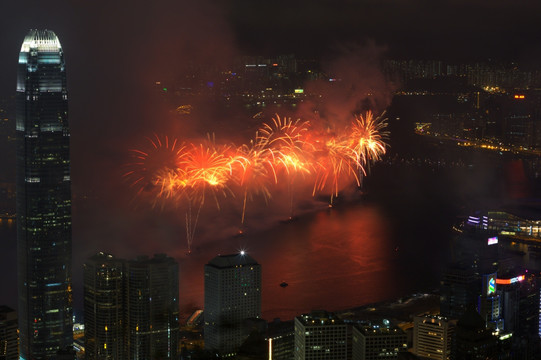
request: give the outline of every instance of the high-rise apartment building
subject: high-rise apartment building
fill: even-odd
[[[226,356],[233,356],[247,337],[246,333],[243,328],[243,322],[247,319],[261,317],[261,266],[250,256],[242,252],[240,254],[226,255],[220,255],[211,260],[204,268],[205,276],[204,313],[204,331],[205,349]]]
[[[379,321],[371,322],[364,324],[354,325],[352,333],[352,360],[378,360],[383,358],[388,359],[397,359],[399,352],[407,351],[407,336],[400,328],[392,324],[386,319]]]
[[[440,360],[447,360],[451,358],[452,342],[452,337],[455,329],[456,321],[442,316],[428,315],[423,315],[414,317],[414,325],[413,344],[414,352],[417,356]]]
[[[177,355],[179,326],[178,275],[178,264],[174,259],[162,254],[158,254],[151,258],[144,256],[139,257],[135,260],[127,261],[125,267],[125,300],[126,322],[126,358],[132,360],[176,359]]]
[[[324,311],[313,311],[309,314],[305,314],[295,318],[295,335],[294,360],[336,360],[348,358],[348,346],[347,342],[348,338],[347,325],[332,313]]]
[[[86,359],[120,360],[124,359],[137,360],[176,359],[178,350],[179,312],[178,264],[175,260],[161,253],[152,258],[141,256],[134,260],[126,261],[109,254],[100,253],[87,260],[84,267],[85,353]]]
[[[71,252],[71,193],[68,114],[68,98],[66,84],[66,71],[63,51],[58,38],[53,31],[46,30],[31,30],[24,39],[19,56],[16,99],[17,103],[16,125],[17,141],[17,183],[16,187],[18,262],[18,300],[20,343],[20,358],[24,360],[49,358],[73,344],[72,327]]]
[[[88,259],[84,266],[84,309],[85,331],[84,339],[86,360],[122,360],[124,353],[124,295],[123,291],[124,273],[124,261],[115,258],[109,254],[99,253]]]

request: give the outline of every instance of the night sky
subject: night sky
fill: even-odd
[[[462,61],[494,59],[515,60],[528,66],[536,66],[541,59],[541,27],[539,23],[541,3],[537,1],[393,0],[258,1],[238,0],[199,1],[169,0],[150,1],[128,0],[52,1],[1,1],[0,41],[2,52],[0,59],[0,96],[9,97],[15,93],[17,59],[22,41],[29,28],[51,29],[59,36],[66,58],[70,107],[73,194],[74,264],[80,263],[93,252],[103,248],[126,257],[149,251],[148,242],[161,238],[163,248],[174,247],[180,227],[171,223],[169,215],[155,211],[151,212],[134,202],[122,179],[123,167],[129,160],[129,148],[140,146],[144,137],[154,133],[181,136],[192,132],[185,125],[171,122],[166,110],[152,94],[154,82],[178,78],[190,64],[225,65],[241,54],[270,56],[293,53],[299,57],[320,57],[336,72],[345,71],[360,63],[367,68],[355,72],[354,80],[366,80],[380,91],[382,111],[390,99],[391,90],[373,68],[373,59],[382,56],[400,58],[421,58]],[[213,119],[198,119],[212,132]],[[354,48],[356,56],[347,55]],[[73,271],[81,271],[76,264]]]

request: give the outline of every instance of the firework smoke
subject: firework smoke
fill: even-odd
[[[356,116],[349,126],[343,129],[336,129],[333,133],[312,131],[310,121],[294,120],[276,115],[270,123],[263,123],[249,143],[238,146],[232,144],[216,145],[215,139],[199,143],[180,144],[178,140],[171,141],[169,137],[150,139],[151,150],[132,150],[133,159],[132,169],[125,174],[139,195],[148,194],[154,203],[165,200],[186,208],[185,212],[187,245],[190,252],[201,210],[209,197],[213,200],[216,210],[220,211],[220,199],[231,198],[242,198],[242,211],[241,222],[244,223],[247,202],[260,195],[268,202],[274,190],[283,186],[287,187],[290,200],[290,211],[293,216],[293,197],[296,179],[300,177],[312,184],[312,195],[330,193],[330,201],[339,194],[342,185],[355,183],[359,186],[363,177],[367,175],[370,164],[379,160],[386,151],[387,124],[383,116],[375,117],[370,111],[363,115]]]

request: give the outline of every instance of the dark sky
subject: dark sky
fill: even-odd
[[[168,119],[151,100],[148,92],[154,82],[179,76],[189,62],[203,65],[226,64],[238,54],[269,55],[296,53],[299,57],[317,55],[326,58],[337,57],[344,47],[371,45],[387,56],[460,60],[495,58],[513,59],[536,65],[541,57],[541,27],[538,22],[541,6],[539,1],[431,0],[299,0],[250,1],[244,0],[188,1],[184,0],[132,1],[122,0],[73,1],[52,0],[48,1],[1,1],[0,41],[2,52],[0,59],[0,97],[12,95],[15,88],[17,55],[26,32],[31,28],[49,28],[57,33],[65,50],[70,96],[70,120],[72,131],[73,171],[74,185],[88,188],[114,182],[114,175],[103,170],[98,164],[110,169],[125,161],[126,149],[145,133],[171,131]]]
[[[17,56],[22,41],[29,28],[49,28],[57,33],[64,48],[67,62],[73,156],[79,160],[73,163],[74,183],[88,189],[92,185],[101,186],[110,175],[97,165],[115,168],[125,160],[126,148],[143,134],[172,130],[168,119],[151,100],[149,93],[154,82],[179,76],[189,62],[203,65],[226,64],[239,54],[268,55],[296,53],[299,57],[317,55],[327,59],[338,56],[344,47],[371,47],[388,56],[459,60],[496,58],[511,59],[534,65],[541,59],[541,27],[538,22],[541,6],[539,1],[431,0],[303,0],[299,1],[279,0],[269,1],[223,0],[210,1],[188,0],[131,1],[123,0],[70,1],[53,0],[49,1],[1,1],[0,42],[2,49],[0,60],[0,96],[12,96],[15,86]]]
[[[434,59],[476,59],[501,58],[536,64],[540,58],[541,27],[537,24],[541,6],[538,1],[432,0],[276,0],[272,1],[226,0],[203,1],[189,0],[131,1],[124,0],[110,1],[54,0],[46,1],[3,1],[0,5],[0,41],[4,53],[0,61],[0,94],[11,94],[15,80],[13,68],[22,39],[29,28],[50,28],[58,34],[65,49],[70,71],[70,91],[99,92],[105,93],[119,82],[126,86],[158,77],[178,74],[188,59],[196,62],[215,63],[227,62],[232,56],[242,53],[268,55],[286,53],[327,56],[338,51],[345,44],[361,44],[371,41],[387,49],[387,55],[395,57],[422,57]]]
[[[121,178],[130,148],[139,146],[143,137],[155,133],[182,136],[183,125],[171,122],[167,114],[151,95],[155,81],[163,81],[180,76],[189,63],[204,65],[224,65],[239,55],[274,55],[294,52],[298,57],[317,56],[327,60],[341,57],[344,48],[361,48],[357,55],[332,62],[336,66],[345,66],[349,69],[366,62],[358,57],[365,53],[370,64],[374,54],[393,57],[461,60],[512,59],[535,67],[541,59],[541,27],[539,21],[541,2],[530,0],[515,1],[461,0],[269,0],[158,0],[154,1],[126,0],[73,0],[25,1],[4,0],[0,2],[0,42],[2,53],[0,60],[0,97],[7,97],[15,94],[17,54],[29,28],[47,28],[55,31],[63,45],[67,66],[69,87],[73,190],[74,256],[77,265],[98,248],[114,252],[124,257],[150,251],[145,242],[161,242],[163,248],[174,246],[182,227],[170,219],[174,214],[142,210],[132,203]],[[387,101],[390,90],[367,65],[351,77],[360,82],[367,80]],[[201,119],[212,130],[212,121]]]

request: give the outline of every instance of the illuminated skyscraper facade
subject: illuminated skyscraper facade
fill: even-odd
[[[98,253],[86,261],[84,265],[84,308],[85,334],[84,339],[86,360],[120,360],[124,358],[124,302],[123,304],[124,261],[114,258],[111,254]]]
[[[36,359],[45,359],[56,356],[57,351],[72,346],[71,233],[71,189],[69,147],[68,108],[64,54],[58,38],[53,31],[46,30],[31,30],[25,38],[20,51],[18,68],[16,129],[18,142],[17,149],[17,191],[18,296],[20,343],[20,358],[25,360]]]
[[[441,316],[431,315],[421,315],[414,318],[413,343],[413,350],[414,354],[420,357],[441,360],[451,360],[452,340],[455,329],[456,321]]]
[[[348,334],[347,325],[335,315],[321,310],[319,310],[296,317],[294,321],[295,331],[294,360],[339,360],[352,358],[348,354]]]

